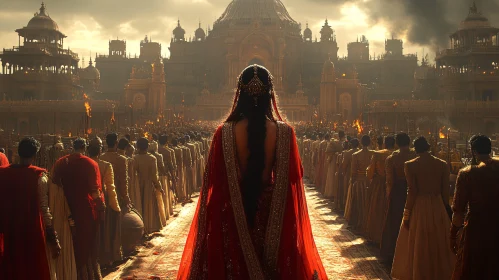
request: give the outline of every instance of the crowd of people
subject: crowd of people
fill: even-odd
[[[44,168],[35,166],[41,145],[34,137],[23,138],[18,145],[18,150],[12,164],[4,153],[0,153],[0,189],[6,194],[0,200],[0,279],[74,279],[85,280],[102,279],[101,268],[110,267],[124,259],[122,239],[122,220],[125,214],[134,211],[143,222],[143,239],[160,232],[174,214],[174,206],[192,202],[191,196],[199,190],[210,142],[206,133],[188,131],[185,135],[147,134],[133,142],[129,134],[121,137],[116,133],[110,133],[102,137],[95,136],[90,139],[77,138],[72,141],[71,147],[66,147],[59,139],[49,150],[54,162]]]
[[[68,148],[58,140],[50,149],[54,162],[44,168],[35,166],[40,150],[40,143],[30,136],[19,141],[15,161],[10,164],[4,150],[0,150],[0,178],[2,195],[0,201],[0,279],[102,279],[100,267],[107,267],[124,259],[121,238],[121,222],[125,212],[136,211],[143,221],[144,238],[160,231],[174,214],[174,206],[192,202],[191,196],[201,187],[211,141],[208,133],[187,131],[179,134],[153,133],[134,139],[129,135],[119,136],[116,132],[90,139],[76,138]],[[412,141],[406,133],[376,137],[365,135],[358,138],[347,136],[343,131],[299,133],[297,140],[305,177],[327,198],[331,200],[335,212],[342,213],[351,230],[365,237],[369,243],[379,247],[382,260],[390,266],[393,279],[499,279],[499,275],[494,266],[499,260],[497,253],[499,248],[496,203],[499,198],[499,161],[491,156],[491,139],[482,135],[472,137],[469,144],[473,158],[470,166],[460,170],[455,186],[451,182],[449,163],[439,158],[443,151],[437,152],[423,136]]]
[[[463,168],[459,173],[455,186],[450,183],[450,163],[441,159],[431,153],[431,146],[425,137],[419,137],[412,142],[410,136],[405,133],[374,138],[367,135],[358,138],[346,136],[343,131],[330,133],[326,132],[306,132],[297,138],[304,168],[304,175],[324,196],[332,201],[334,211],[342,213],[351,230],[365,237],[370,244],[379,247],[382,260],[391,268],[391,276],[396,279],[499,279],[499,274],[496,270],[499,228],[496,224],[498,214],[493,208],[499,196],[499,161],[491,157],[491,139],[482,135],[474,136],[470,141],[471,151],[474,159],[471,166]],[[451,192],[455,194],[450,208]]]

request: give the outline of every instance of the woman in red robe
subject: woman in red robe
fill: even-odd
[[[277,109],[271,74],[262,66],[254,65],[245,69],[239,78],[239,83],[231,114],[225,123],[217,129],[212,142],[200,198],[184,251],[177,279],[328,279],[325,272],[313,239],[302,180],[302,168],[294,132],[290,126],[283,122]]]

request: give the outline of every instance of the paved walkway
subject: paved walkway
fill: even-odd
[[[321,197],[313,188],[306,187],[306,191],[310,218],[316,243],[324,265],[330,279],[389,279],[388,275],[378,261],[376,255],[376,250],[364,244],[364,240],[347,230],[343,218],[332,212],[330,201]],[[196,203],[191,203],[181,208],[178,217],[172,220],[162,232],[162,235],[151,240],[141,252],[117,271],[107,276],[104,280],[119,279],[156,279],[153,277],[158,275],[158,279],[175,279],[177,271],[194,212],[196,207]]]

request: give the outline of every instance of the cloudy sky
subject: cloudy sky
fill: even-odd
[[[405,41],[405,53],[422,53],[425,48],[427,53],[448,45],[448,34],[457,29],[460,21],[465,18],[472,0],[282,0],[292,17],[304,25],[307,21],[315,35],[319,36],[319,31],[326,17],[336,31],[340,57],[345,55],[347,43],[356,40],[358,36],[365,35],[371,43],[371,54],[379,54],[383,52],[385,38],[390,37],[394,34]],[[146,35],[162,43],[164,56],[169,56],[168,48],[172,32],[179,18],[182,26],[187,32],[187,37],[192,36],[200,21],[204,29],[213,23],[222,13],[231,0],[49,0],[45,0],[48,14],[58,23],[60,30],[68,36],[64,45],[71,48],[88,62],[89,53],[108,53],[108,39],[118,38],[127,40],[127,51],[133,54],[139,52],[139,42]],[[9,48],[17,44],[18,38],[14,30],[23,27],[40,7],[41,0],[0,0],[0,48]],[[475,0],[478,6],[495,26],[499,26],[499,0]],[[276,1],[274,0],[235,0],[239,1]]]

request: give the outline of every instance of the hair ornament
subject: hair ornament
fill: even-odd
[[[239,77],[239,88],[243,91],[247,93],[250,97],[253,97],[255,104],[256,107],[258,103],[258,97],[265,94],[271,94],[272,84],[272,77],[270,76],[269,84],[265,85],[258,76],[258,65],[254,64],[253,67],[254,73],[254,77],[250,80],[248,84],[244,84],[242,81],[242,76]]]

